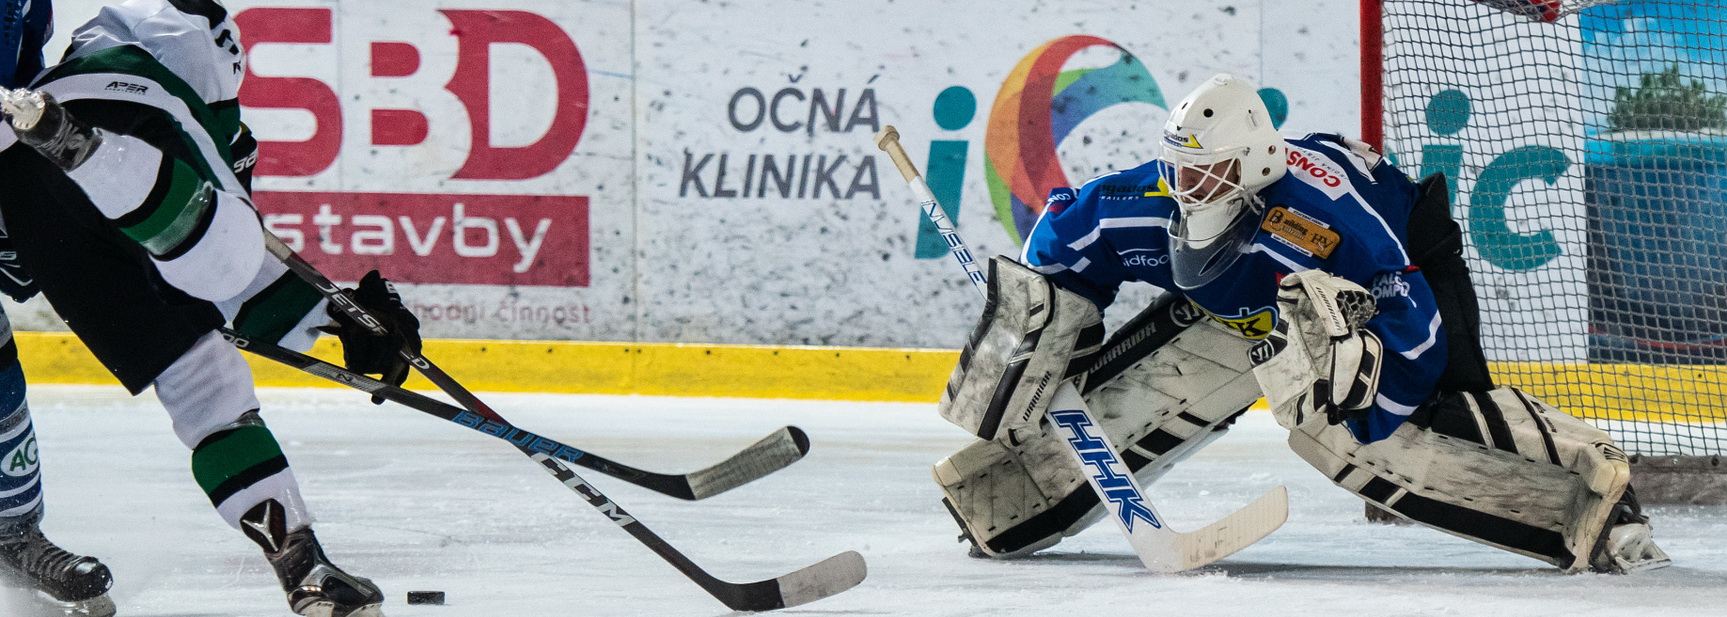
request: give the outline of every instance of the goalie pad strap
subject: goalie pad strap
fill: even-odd
[[[1563,534],[1554,530],[1546,529],[1486,512],[1455,505],[1403,490],[1392,482],[1371,476],[1357,492],[1362,497],[1414,521],[1487,543],[1511,548],[1515,551],[1540,555],[1551,563],[1570,563],[1577,557],[1568,549]],[[1333,478],[1334,483],[1346,487],[1352,482],[1350,476],[1361,469],[1353,465],[1346,465],[1343,471]]]
[[[1004,431],[1026,429],[1039,420],[1058,381],[1079,374],[1104,338],[1101,315],[1095,305],[1075,293],[1054,286],[1046,277],[1008,258],[998,256],[991,259],[985,311],[961,355],[960,361],[951,375],[938,408],[942,417],[984,439],[995,439]]]

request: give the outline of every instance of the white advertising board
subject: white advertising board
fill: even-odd
[[[1228,71],[1261,83],[1286,132],[1353,131],[1358,126],[1354,2],[1038,2],[1033,0],[809,3],[744,0],[723,3],[506,0],[403,0],[389,3],[306,0],[231,0],[251,62],[242,100],[247,121],[264,141],[256,189],[268,225],[337,280],[354,280],[372,267],[399,281],[430,337],[943,347],[962,345],[981,303],[927,229],[909,192],[869,137],[893,123],[977,254],[1018,253],[1018,239],[1052,188],[1153,157],[1165,106],[1214,73]],[[58,5],[61,33],[93,13],[95,3],[68,1]]]

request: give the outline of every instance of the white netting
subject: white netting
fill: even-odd
[[[1727,255],[1727,0],[1624,0],[1609,3],[1548,0],[1386,0],[1383,4],[1384,145],[1411,175],[1448,174],[1457,216],[1466,226],[1467,255],[1481,300],[1485,348],[1501,383],[1523,387],[1570,411],[1594,418],[1638,419],[1612,426],[1628,451],[1646,454],[1727,454]],[[1550,21],[1532,21],[1500,9],[1511,3],[1560,14]]]

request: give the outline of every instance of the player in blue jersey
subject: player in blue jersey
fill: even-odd
[[[1629,463],[1608,435],[1515,389],[1495,388],[1479,345],[1477,307],[1441,177],[1417,185],[1365,143],[1327,133],[1287,140],[1277,132],[1255,89],[1240,79],[1221,74],[1203,83],[1171,111],[1157,161],[1052,192],[1045,212],[1027,239],[1020,267],[997,259],[995,300],[956,374],[943,408],[970,406],[1005,430],[938,464],[936,476],[977,554],[1008,557],[1048,546],[1095,520],[1095,502],[1073,464],[1040,445],[1051,433],[1034,422],[989,416],[1016,392],[1037,391],[1026,379],[1042,362],[1065,366],[1064,375],[1084,375],[1084,394],[1129,465],[1146,483],[1227,430],[1234,417],[1263,392],[1297,453],[1343,488],[1386,510],[1437,529],[1578,571],[1622,572],[1667,564],[1629,488]],[[1124,282],[1147,282],[1168,292],[1100,348],[1091,333]],[[963,402],[963,384],[982,378],[990,396]]]
[[[87,615],[113,614],[114,608],[106,593],[111,585],[111,574],[98,559],[69,552],[46,539],[40,528],[44,507],[39,455],[31,415],[26,402],[26,382],[8,319],[0,312],[0,472],[0,537],[0,577],[9,584],[39,591],[52,596],[55,603]],[[23,87],[43,69],[43,47],[52,29],[51,0],[0,0],[0,88]],[[38,293],[37,285],[22,268],[5,229],[0,226],[0,291],[21,302]]]

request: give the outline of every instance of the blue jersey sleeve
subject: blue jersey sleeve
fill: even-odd
[[[1448,353],[1440,319],[1431,289],[1420,272],[1390,271],[1376,277],[1370,289],[1377,301],[1379,313],[1367,323],[1367,329],[1381,339],[1384,348],[1379,391],[1366,422],[1352,422],[1350,428],[1364,444],[1386,438],[1407,420],[1420,404],[1430,397],[1447,361]]]
[[[1065,187],[1052,190],[1047,207],[1026,240],[1021,262],[1049,277],[1057,285],[1089,299],[1101,310],[1112,304],[1121,284],[1132,279],[1132,274],[1121,263],[1117,254],[1110,249],[1109,241],[1099,234],[1099,203],[1095,181],[1077,190]]]

